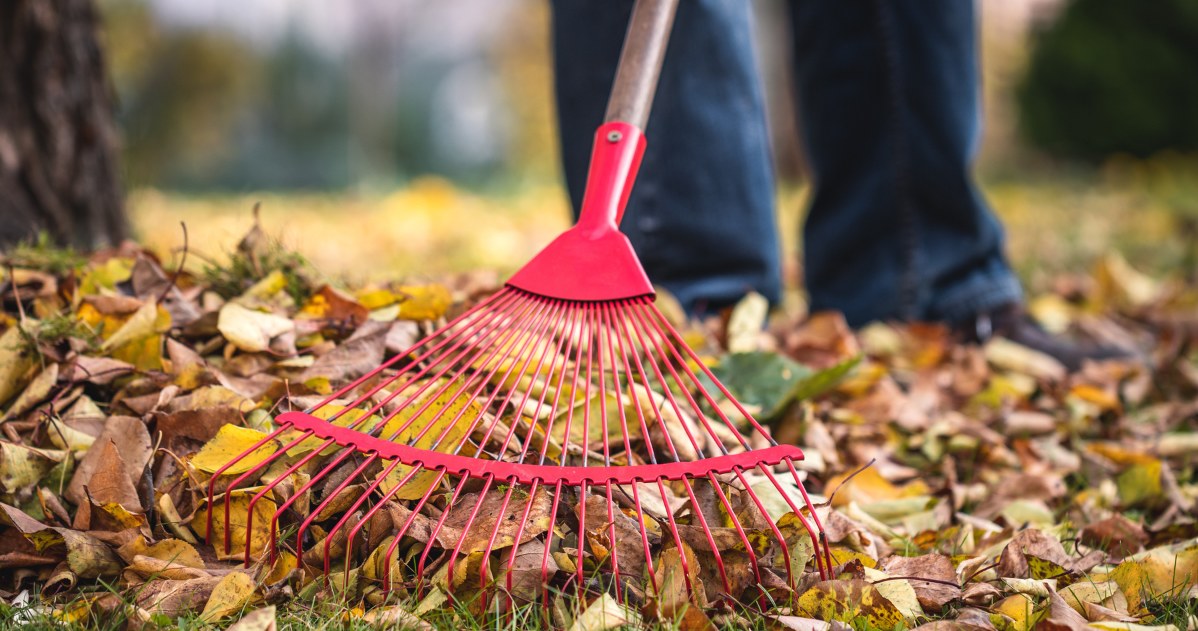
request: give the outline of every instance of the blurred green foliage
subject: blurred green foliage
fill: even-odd
[[[1198,36],[1198,3],[1193,0],[1151,0],[1143,3],[1126,0],[1072,0],[1058,18],[1035,38],[1026,74],[1016,94],[1022,133],[1035,145],[1058,156],[1097,162],[1112,154],[1123,153],[1144,157],[1166,149],[1182,151],[1198,150]]]

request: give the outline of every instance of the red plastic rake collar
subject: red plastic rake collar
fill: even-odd
[[[617,483],[622,484],[660,480],[679,480],[753,469],[760,465],[774,466],[789,458],[796,461],[804,458],[801,448],[789,445],[777,445],[768,448],[686,462],[678,462],[650,465],[591,467],[568,467],[495,461],[425,450],[389,441],[346,427],[337,426],[323,419],[301,412],[290,412],[279,415],[277,422],[308,432],[318,439],[326,439],[364,454],[375,454],[387,460],[397,460],[409,465],[419,465],[427,469],[468,476],[479,479],[490,477],[498,480],[529,484],[536,482],[553,485],[559,482],[569,485]]]
[[[578,223],[554,240],[509,280],[508,285],[540,296],[575,301],[605,301],[654,295],[654,290],[627,238],[618,229],[645,147],[644,134],[636,127],[622,121],[601,125],[596,134],[588,181]]]

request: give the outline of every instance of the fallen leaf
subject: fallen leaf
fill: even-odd
[[[226,465],[232,465],[223,471],[222,475],[238,475],[246,472],[276,454],[280,446],[273,439],[250,451],[256,444],[268,435],[263,432],[233,425],[226,425],[221,427],[216,436],[210,441],[192,458],[191,463],[195,468],[206,473],[214,473]],[[243,454],[247,454],[235,462],[231,462]]]
[[[65,492],[65,496],[78,506],[87,502],[86,487],[98,470],[105,468],[112,477],[108,479],[108,484],[120,485],[115,472],[105,465],[103,459],[106,452],[104,446],[110,443],[124,464],[122,473],[127,477],[131,487],[135,489],[145,467],[152,455],[152,447],[149,434],[144,423],[139,418],[124,416],[111,416],[106,419],[103,431],[93,444],[101,448],[89,450],[80,462]]]
[[[243,616],[235,623],[228,627],[227,631],[276,631],[277,627],[276,616],[276,607],[271,605],[260,609],[257,609]],[[387,623],[383,621],[378,621],[381,623]]]
[[[23,390],[31,375],[31,371],[35,366],[35,354],[25,343],[19,323],[8,327],[6,331],[0,336],[0,405],[4,405],[17,394]]]
[[[242,572],[232,572],[221,579],[213,589],[199,619],[210,623],[242,610],[249,604],[254,595],[255,585],[253,580],[249,575]]]
[[[276,504],[268,498],[261,499],[254,506],[252,531],[247,534],[247,525],[250,501],[254,494],[252,491],[240,490],[233,493],[229,506],[230,527],[229,534],[229,552],[225,553],[225,537],[224,518],[226,501],[223,497],[214,505],[212,541],[216,550],[218,558],[235,559],[243,559],[248,536],[250,543],[250,554],[257,557],[269,544],[270,525],[276,511]],[[201,507],[191,520],[190,525],[201,538],[207,538],[207,525],[208,507]]]
[[[817,582],[801,594],[795,605],[796,610],[804,616],[826,621],[838,621],[848,623],[862,621],[876,629],[891,629],[903,623],[903,616],[894,605],[879,593],[875,587],[859,579],[851,580],[831,580]]]
[[[271,339],[294,330],[294,322],[288,318],[247,308],[235,302],[228,302],[221,308],[217,326],[221,334],[232,344],[242,351],[251,352],[269,351]]]
[[[569,631],[603,631],[628,626],[641,626],[640,616],[633,610],[619,603],[610,595],[605,592],[596,599],[577,617],[569,628]]]
[[[1105,519],[1088,524],[1081,529],[1078,540],[1085,545],[1103,550],[1112,556],[1120,559],[1131,555],[1141,550],[1148,541],[1148,537],[1141,526],[1119,514],[1115,514]]]
[[[941,554],[929,554],[916,557],[891,556],[881,561],[879,567],[889,575],[908,577],[920,605],[925,609],[932,612],[939,612],[946,605],[961,596],[961,589],[957,585],[958,579],[952,561]],[[932,579],[936,582],[917,580],[921,578]]]

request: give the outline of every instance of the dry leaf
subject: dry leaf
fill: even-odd
[[[231,614],[239,612],[249,604],[254,595],[255,585],[253,580],[249,575],[242,572],[232,572],[221,579],[214,588],[201,614],[200,619],[206,622],[213,622]]]

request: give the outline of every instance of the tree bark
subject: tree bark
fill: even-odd
[[[128,235],[118,168],[118,136],[114,116],[114,102],[98,37],[99,19],[93,0],[0,0],[0,249],[44,231],[57,243],[90,249],[118,243]]]

